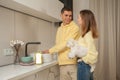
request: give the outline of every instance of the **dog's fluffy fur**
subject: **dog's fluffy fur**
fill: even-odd
[[[71,59],[75,57],[77,57],[81,58],[87,55],[87,53],[88,49],[85,47],[78,45],[78,42],[72,39],[70,39],[67,43],[67,47],[71,48],[70,49],[70,53],[69,51],[68,57]],[[95,68],[95,64],[93,65],[89,65],[91,66],[91,70],[89,71],[93,72]],[[80,61],[81,61],[81,59],[77,60]]]

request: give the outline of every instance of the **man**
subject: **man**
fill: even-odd
[[[77,75],[76,58],[72,59],[70,59],[68,58],[68,54],[70,51],[70,50],[66,45],[67,41],[70,39],[75,39],[75,40],[79,38],[79,33],[80,35],[79,31],[79,27],[72,21],[72,10],[68,8],[64,7],[63,9],[62,7],[61,13],[62,23],[60,27],[58,29],[56,36],[56,43],[52,48],[48,50],[42,51],[44,53],[48,53],[52,54],[53,53],[58,52],[58,60],[60,68],[60,80],[77,80]]]

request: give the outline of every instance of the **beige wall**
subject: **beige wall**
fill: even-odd
[[[80,10],[85,9],[89,9],[89,0],[73,0],[73,14],[74,20],[77,24],[78,23],[77,20]]]
[[[16,39],[25,41],[25,43],[28,42],[34,41],[38,41],[42,43],[41,45],[32,45],[34,44],[28,45],[28,53],[31,53],[36,51],[50,48],[53,44],[54,45],[55,36],[57,28],[57,27],[54,26],[54,23],[45,21],[38,18],[37,18],[23,14],[23,13],[16,12],[11,10],[5,9],[7,8],[0,7],[0,65],[3,65],[8,64],[13,62],[13,56],[6,56],[4,55],[4,51],[2,50],[9,48],[11,48],[9,44],[9,43],[11,40],[15,40]],[[23,55],[24,55],[25,46],[22,46],[21,51],[20,49],[20,54]]]

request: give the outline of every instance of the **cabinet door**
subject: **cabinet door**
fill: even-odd
[[[62,7],[64,6],[59,0],[14,0],[16,2],[26,6],[34,10],[39,11],[39,13],[38,13],[39,15],[43,15],[43,16],[41,16],[42,18],[46,19],[46,18],[49,19],[50,17],[49,16],[53,17],[54,18],[58,19],[58,20],[61,20],[61,18],[60,18],[60,12]],[[47,14],[47,17],[46,17],[46,14]],[[44,13],[45,15],[43,15]],[[48,16],[49,18],[47,18]],[[56,4],[54,5],[54,4]],[[27,9],[26,10],[27,10]],[[34,12],[33,12],[34,13]],[[44,16],[44,17],[43,17]]]
[[[49,68],[39,72],[36,74],[36,80],[59,80],[59,69],[58,65],[54,65],[56,66],[53,66]]]
[[[37,73],[36,76],[36,80],[49,80],[48,77],[49,73],[49,69],[50,68],[46,69]]]
[[[60,78],[59,66],[57,65],[53,66],[50,68],[49,78],[51,78],[48,80],[59,80]]]
[[[36,80],[35,77],[36,79],[36,75],[34,74],[29,76],[28,76],[21,79],[18,80]]]

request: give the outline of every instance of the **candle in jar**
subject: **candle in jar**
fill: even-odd
[[[36,53],[35,57],[36,59],[36,64],[41,64],[42,62],[42,54],[40,53]]]

